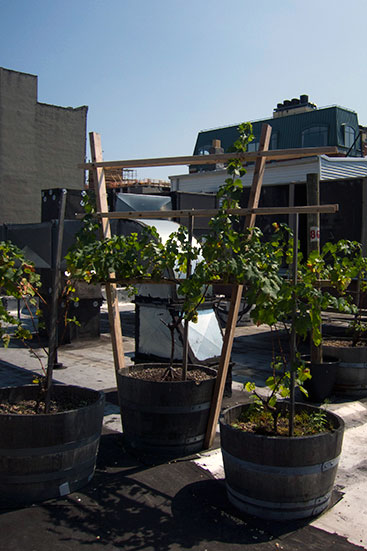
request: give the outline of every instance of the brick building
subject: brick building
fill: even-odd
[[[51,188],[84,189],[84,172],[76,166],[84,162],[86,151],[86,138],[87,106],[77,108],[48,105],[37,101],[37,76],[6,69],[0,67],[0,224],[29,223],[41,222],[41,190]]]

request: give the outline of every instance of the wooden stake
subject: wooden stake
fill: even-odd
[[[290,376],[290,406],[289,429],[289,435],[291,438],[294,434],[295,397],[295,378],[297,366],[296,367],[297,347],[297,336],[295,327],[298,305],[295,290],[296,289],[298,273],[297,274],[298,262],[298,244],[299,222],[299,215],[296,213],[295,218],[293,232],[294,230],[293,245],[293,263],[292,267],[293,277],[293,299],[292,322],[291,334],[290,353],[290,363],[291,367]]]
[[[189,322],[186,318],[184,321],[183,340],[183,351],[182,380],[186,381],[188,368],[189,346]],[[194,226],[194,216],[189,214],[188,234],[188,238],[190,246],[192,246]],[[192,265],[190,255],[188,255],[187,262],[186,279],[190,278],[192,271]]]
[[[320,252],[320,214],[315,212],[307,215],[307,230],[308,232],[307,247],[308,256],[313,251]],[[320,183],[318,173],[307,174],[306,191],[307,189],[307,202],[308,206],[320,206]],[[311,363],[318,364],[322,364],[322,345],[316,346],[313,341],[312,335],[311,334],[310,354]],[[322,324],[320,324],[319,331],[322,332]],[[320,288],[320,284],[318,283],[316,288]]]
[[[108,312],[112,344],[115,369],[116,372],[125,367],[122,333],[116,285],[111,283],[106,283],[105,287],[108,307]],[[104,169],[99,167],[94,167],[94,177],[97,208],[98,212],[104,212],[108,211],[107,194],[106,189]],[[90,138],[91,156],[93,162],[99,162],[103,161],[101,142],[101,138],[99,134],[92,132],[89,134]],[[111,237],[110,221],[106,218],[102,218],[102,238],[107,238]],[[115,274],[111,274],[111,278],[115,278]]]
[[[243,285],[233,285],[230,307],[226,327],[221,356],[218,368],[218,372],[214,391],[212,401],[207,430],[204,442],[204,448],[210,448],[213,442],[215,435],[221,407],[226,379],[229,365],[233,342],[243,290]],[[266,158],[264,152],[268,150],[272,127],[268,125],[263,124],[259,148],[260,155],[256,161],[248,207],[250,209],[257,208],[259,200],[265,167]],[[245,227],[251,227],[255,224],[256,214],[252,213],[246,216]]]

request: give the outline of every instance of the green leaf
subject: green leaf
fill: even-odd
[[[251,393],[256,390],[256,386],[254,382],[248,382],[244,384],[244,390],[250,393]]]
[[[277,402],[277,399],[275,395],[274,395],[272,396],[271,396],[268,402],[268,405],[271,407],[275,407]]]

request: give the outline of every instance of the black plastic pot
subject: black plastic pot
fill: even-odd
[[[89,482],[93,476],[100,437],[104,410],[104,393],[80,387],[64,385],[53,385],[53,397],[67,396],[88,404],[72,410],[59,413],[41,414],[0,414],[0,504],[8,506],[27,504],[66,495],[80,488]],[[0,401],[5,399],[16,402],[26,399],[37,399],[38,387],[33,385],[0,389]]]
[[[324,400],[332,395],[336,381],[339,364],[339,361],[337,357],[329,355],[324,355],[322,364],[317,364],[310,361],[310,356],[302,356],[302,359],[306,362],[306,366],[310,369],[311,379],[306,380],[303,386],[308,392],[308,401],[319,403],[324,401]]]
[[[338,340],[345,340],[345,346],[333,346],[331,341],[325,340],[323,346],[324,353],[332,354],[339,358],[339,366],[337,372],[335,386],[335,390],[337,394],[363,397],[367,395],[367,346],[351,346],[351,340],[338,338]]]
[[[172,381],[156,382],[130,377],[128,368],[119,371],[117,375],[118,391],[122,419],[124,442],[133,450],[162,458],[172,458],[192,454],[202,449],[208,422],[211,402],[215,383],[216,370],[202,366],[192,366],[188,369],[198,368],[213,376],[212,378],[202,381],[198,384],[193,381]],[[142,370],[147,367],[162,367],[162,364],[141,364],[135,368]]]
[[[288,437],[260,435],[239,430],[231,427],[231,423],[238,418],[243,410],[249,407],[249,404],[230,407],[222,413],[220,421],[221,443],[226,480],[227,495],[231,503],[240,510],[261,518],[279,520],[292,520],[314,516],[325,510],[329,503],[335,479],[343,439],[344,423],[341,418],[330,412],[325,412],[333,427],[332,431],[304,437]],[[319,411],[317,407],[296,403],[296,410]],[[280,407],[289,407],[284,402]]]

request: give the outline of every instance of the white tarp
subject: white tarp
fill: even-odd
[[[154,304],[150,305],[139,305],[139,340],[137,353],[151,355],[166,359],[170,359],[171,347],[171,342],[170,331],[163,322],[167,323],[171,322],[171,316],[166,307]],[[223,340],[222,332],[215,314],[212,308],[206,308],[198,311],[198,323],[189,322],[189,345],[196,360],[200,362],[220,356]],[[182,360],[182,344],[177,331],[175,333],[175,359],[179,361]]]

